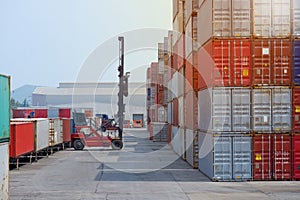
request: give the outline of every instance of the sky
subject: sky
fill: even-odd
[[[15,89],[26,84],[57,87],[60,82],[85,81],[89,82],[100,81],[117,81],[118,49],[118,36],[125,36],[125,70],[131,72],[131,81],[145,81],[145,69],[153,61],[157,61],[157,52],[155,48],[158,42],[163,42],[163,38],[172,27],[172,0],[77,0],[0,0],[0,74],[11,75],[11,88]]]

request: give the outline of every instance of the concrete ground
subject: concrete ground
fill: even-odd
[[[148,140],[148,134],[146,130],[138,129],[127,129],[125,132],[125,148],[120,151],[116,151],[106,148],[94,148],[82,151],[74,151],[70,149],[58,152],[47,158],[41,159],[35,163],[22,166],[19,170],[12,170],[10,173],[10,196],[11,200],[52,199],[73,199],[173,199],[206,199],[240,199],[300,199],[300,182],[212,182],[197,170],[193,169],[185,162],[173,153],[170,147],[164,143],[154,143]]]

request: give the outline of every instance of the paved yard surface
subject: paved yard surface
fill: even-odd
[[[300,182],[212,182],[203,175],[197,170],[192,169],[187,163],[180,159],[174,154],[169,146],[164,143],[152,143],[147,138],[148,134],[146,130],[140,129],[127,129],[125,132],[125,148],[121,151],[114,151],[110,149],[99,148],[95,148],[82,151],[74,151],[70,149],[58,152],[47,158],[41,159],[37,162],[30,165],[24,165],[18,170],[12,170],[10,174],[10,196],[12,200],[30,199],[51,199],[55,200],[62,199],[66,200],[83,199],[170,199],[203,199],[207,200],[224,199],[237,200],[244,199],[300,199]]]

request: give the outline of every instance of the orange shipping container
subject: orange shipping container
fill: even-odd
[[[199,77],[197,65],[197,53],[193,53],[188,57],[186,61],[185,76],[185,93],[187,93],[190,91],[197,91],[198,87],[198,77]]]

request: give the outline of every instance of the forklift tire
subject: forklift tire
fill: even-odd
[[[82,140],[76,139],[78,140],[74,140],[73,142],[73,146],[75,150],[83,150],[85,146]]]
[[[120,140],[113,140],[111,145],[114,150],[119,150],[123,148],[123,142]]]

